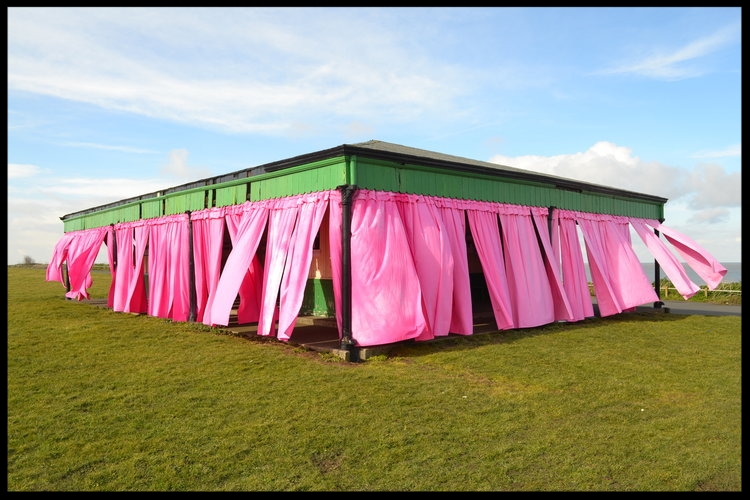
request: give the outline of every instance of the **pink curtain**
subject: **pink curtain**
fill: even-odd
[[[402,195],[394,198],[404,225],[407,239],[417,274],[422,295],[423,314],[426,321],[425,329],[415,340],[428,340],[438,336],[445,336],[449,334],[451,323],[454,279],[453,274],[454,262],[448,235],[441,216],[433,200],[428,197],[413,195]]]
[[[187,321],[190,307],[189,246],[188,214],[176,214],[152,220],[149,226],[149,296],[148,311],[149,315],[177,321]]]
[[[334,295],[334,302],[339,338],[342,338],[343,334],[342,316],[343,312],[342,297],[342,224],[342,210],[341,193],[338,191],[331,191],[329,195],[329,249],[331,266],[332,284]]]
[[[108,261],[111,279],[107,302],[107,308],[113,308],[114,295],[116,286],[115,271],[115,242],[116,238],[115,231],[113,226],[109,226],[107,231],[106,242]]]
[[[236,240],[224,266],[212,300],[210,296],[202,323],[209,325],[228,325],[232,307],[252,261],[257,250],[268,219],[268,210],[266,202],[246,202],[242,207],[242,218],[237,229]]]
[[[192,224],[196,298],[196,322],[202,322],[207,306],[210,297],[214,295],[220,277],[226,212],[224,206],[192,212],[190,216]]]
[[[257,252],[253,257],[238,290],[239,302],[237,314],[237,320],[239,324],[258,322],[262,305],[263,266]],[[239,229],[242,219],[243,211],[236,211],[227,212],[226,221],[233,247],[238,240]]]
[[[571,309],[572,317],[571,321],[579,321],[595,315],[588,285],[588,280],[576,223],[573,213],[569,211],[555,210],[552,218],[558,222],[552,227],[557,227],[557,231],[552,232],[559,234],[559,239],[553,239],[553,251],[555,247],[555,241],[559,242],[559,259],[561,263],[563,287]]]
[[[663,234],[666,240],[672,244],[685,261],[705,282],[710,290],[715,289],[727,273],[727,269],[721,264],[708,252],[689,237],[663,225],[654,220],[646,220],[646,223],[650,225]]]
[[[117,259],[118,263],[114,275],[115,287],[112,306],[114,311],[137,313],[148,313],[148,307],[145,283],[145,272],[144,259],[147,246],[149,233],[147,221],[136,221],[117,224],[115,228],[117,239]]]
[[[553,246],[551,239],[547,221],[548,211],[546,208],[538,207],[530,207],[532,218],[541,247],[540,249],[545,271],[552,296],[554,310],[552,315],[556,321],[574,321],[573,311],[562,282],[559,260]],[[553,232],[554,235],[559,236],[559,232]],[[559,253],[559,241],[556,247]]]
[[[269,200],[269,212],[268,233],[264,266],[261,313],[258,322],[258,334],[265,336],[276,336],[275,323],[278,318],[279,310],[277,306],[277,301],[279,297],[279,290],[285,266],[291,238],[299,207],[295,204],[291,204],[285,199]]]
[[[278,332],[277,337],[281,340],[286,340],[290,338],[303,301],[305,288],[312,260],[313,244],[328,206],[328,192],[320,192],[300,197],[298,201],[299,210],[294,230],[292,234],[280,289],[281,298],[279,307]]]
[[[68,258],[68,251],[71,243],[77,236],[77,232],[68,232],[61,237],[56,244],[53,250],[53,254],[46,270],[46,281],[59,281],[63,286],[67,286],[62,271],[62,265]]]
[[[655,258],[667,276],[681,295],[687,300],[694,295],[700,289],[695,283],[691,281],[681,264],[652,230],[648,226],[644,219],[629,218],[630,223],[650,252]],[[658,225],[658,221],[652,221],[652,226]]]
[[[658,299],[631,246],[628,235],[627,219],[608,215],[576,212],[577,221],[582,229],[594,288],[601,317],[619,313],[645,303],[658,301]]]
[[[513,306],[505,268],[502,245],[499,230],[497,213],[486,211],[481,203],[476,202],[477,209],[470,209],[466,211],[472,236],[478,253],[489,292],[497,327],[501,330],[514,328]]]
[[[503,246],[505,262],[515,327],[520,328],[532,327],[555,322],[555,310],[552,292],[534,227],[529,207],[506,205],[501,208],[499,215],[502,231]]]
[[[89,299],[88,289],[94,284],[90,272],[107,234],[111,228],[107,226],[74,232],[67,249],[67,263],[70,286],[70,291],[65,294],[68,298],[79,300]]]
[[[450,328],[450,332],[462,335],[473,335],[473,319],[470,280],[466,242],[466,227],[464,210],[457,207],[454,200],[442,199],[439,210],[445,227],[446,235],[450,245],[454,263],[453,268],[452,306]]]
[[[117,242],[117,265],[113,277],[113,281],[115,287],[112,293],[112,310],[119,312],[124,312],[128,306],[129,300],[128,290],[134,274],[134,266],[135,253],[134,248],[133,223],[123,223],[116,226],[115,231]]]
[[[422,305],[421,289],[409,246],[405,228],[392,194],[388,193],[361,190],[356,193],[352,208],[351,233],[352,337],[359,346],[371,346],[415,339],[422,334],[426,326]]]

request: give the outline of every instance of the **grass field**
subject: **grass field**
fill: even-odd
[[[671,491],[741,491],[741,316],[691,316],[646,312],[529,329],[491,333],[432,344],[407,344],[362,363],[351,363],[274,341],[245,339],[202,325],[120,313],[65,299],[61,284],[44,282],[44,267],[8,266],[8,491]],[[95,274],[93,296],[105,297],[109,284],[107,273]]]

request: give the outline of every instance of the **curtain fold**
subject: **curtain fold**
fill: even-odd
[[[359,346],[379,345],[418,338],[426,327],[419,281],[409,246],[405,228],[392,194],[360,190],[356,193],[352,208],[351,233],[352,337]]]
[[[314,239],[319,230],[322,221],[328,207],[328,193],[323,192],[311,195],[301,199],[294,230],[291,237],[287,261],[282,278],[280,289],[281,300],[279,306],[278,332],[277,337],[281,340],[286,340],[290,338],[303,301],[306,286],[312,260]]]
[[[225,224],[226,211],[222,206],[190,213],[193,233],[193,246],[196,298],[196,322],[202,322],[209,301],[209,297],[213,297],[220,277]]]
[[[564,212],[556,211],[556,216],[559,238],[559,256],[561,264],[563,287],[571,307],[572,321],[579,321],[595,315],[587,278],[586,270],[576,222],[572,215],[567,218]]]
[[[100,227],[75,232],[69,243],[66,257],[68,269],[68,276],[70,283],[70,291],[65,294],[66,297],[77,300],[90,299],[88,289],[94,284],[90,272],[110,227]]]
[[[691,238],[654,220],[646,220],[646,223],[658,230],[683,258],[688,265],[693,269],[699,277],[704,280],[710,290],[714,290],[722,280],[728,270],[721,264],[708,252]]]
[[[255,254],[265,229],[268,218],[268,210],[266,202],[247,202],[243,207],[243,212],[241,221],[237,231],[237,239],[228,257],[223,269],[212,301],[210,299],[202,323],[209,325],[228,325],[232,307]]]
[[[648,226],[647,222],[642,219],[631,218],[630,223],[647,248],[657,261],[667,276],[681,295],[686,300],[696,294],[699,288],[688,276],[683,267],[662,241],[658,237]],[[658,221],[652,221],[652,226],[654,222],[658,226]]]
[[[189,237],[188,214],[176,214],[153,220],[149,227],[149,289],[148,314],[154,316],[177,321],[187,321],[190,307],[189,292]]]
[[[473,240],[476,247],[487,284],[493,311],[497,327],[501,330],[510,329],[515,327],[511,295],[508,285],[502,246],[498,223],[497,213],[480,210],[470,209],[466,211]]]

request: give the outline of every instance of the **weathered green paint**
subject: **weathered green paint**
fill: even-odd
[[[309,279],[306,284],[302,305],[300,311],[300,315],[309,315],[323,317],[335,317],[335,304],[333,290],[333,282],[329,279]]]

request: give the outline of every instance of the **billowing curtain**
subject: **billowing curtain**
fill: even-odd
[[[79,300],[89,299],[88,289],[92,286],[93,282],[90,272],[110,227],[106,226],[84,230],[76,231],[68,246],[67,255],[68,274],[70,283],[70,291],[65,294],[68,298]]]
[[[532,327],[555,322],[555,308],[550,283],[548,278],[529,207],[510,205],[502,205],[499,214],[502,231],[503,248],[515,328],[523,328]]]
[[[275,322],[278,318],[279,310],[277,306],[279,295],[279,290],[285,266],[291,238],[299,207],[294,203],[290,203],[288,199],[269,200],[269,212],[268,231],[263,279],[261,312],[258,322],[258,334],[264,336],[275,336]]]
[[[633,308],[638,305],[657,301],[658,299],[626,235],[630,232],[625,218],[608,215],[576,212],[576,219],[582,229],[594,288],[601,316],[613,315]]]
[[[425,330],[414,340],[428,340],[438,336],[445,336],[449,334],[451,322],[454,278],[453,273],[454,261],[446,228],[434,200],[427,197],[414,195],[401,195],[394,198],[403,221],[407,239],[417,274],[422,295],[423,312],[426,322]]]
[[[147,220],[116,224],[115,229],[117,240],[117,256],[118,264],[115,270],[114,280],[116,285],[113,296],[113,310],[121,312],[142,313],[148,313],[148,304],[146,295],[144,258],[148,240],[149,233]]]
[[[321,192],[299,197],[297,202],[299,209],[294,230],[291,237],[285,266],[280,288],[280,301],[277,337],[281,340],[286,340],[290,338],[303,301],[305,288],[312,260],[313,244],[328,206],[328,192]]]
[[[212,300],[210,298],[203,319],[203,323],[209,325],[228,325],[232,307],[255,254],[265,229],[268,218],[267,202],[246,202],[242,207],[242,217],[237,230],[237,238],[224,266]]]
[[[473,321],[471,291],[466,240],[466,232],[465,211],[458,207],[456,201],[444,198],[440,200],[440,212],[450,246],[453,259],[453,278],[450,332],[462,335],[471,335],[473,331]]]
[[[511,301],[511,293],[508,287],[508,279],[506,273],[501,240],[498,223],[498,217],[496,212],[486,210],[486,205],[476,202],[475,207],[466,211],[472,235],[482,267],[484,276],[487,284],[496,324],[499,330],[511,329],[515,327],[513,315],[513,305]]]
[[[655,220],[644,220],[647,224],[658,230],[683,258],[688,265],[704,280],[710,290],[715,289],[727,273],[727,269],[721,264],[708,252],[698,244],[691,238],[668,227],[667,227]]]
[[[145,286],[144,254],[148,243],[148,230],[147,221],[135,221],[117,224],[115,230],[117,241],[117,266],[115,270],[113,280],[115,284],[112,307],[114,311],[122,312],[147,313],[148,309]]]
[[[699,288],[687,275],[684,268],[666,246],[648,226],[644,219],[630,218],[629,220],[634,229],[666,274],[677,290],[686,300],[696,294]],[[658,221],[652,221],[652,225],[658,225]]]
[[[332,284],[334,295],[334,304],[339,338],[342,338],[343,334],[342,313],[343,315],[342,296],[342,271],[342,208],[341,193],[338,191],[331,191],[329,195],[329,228],[328,232],[329,248],[331,266]]]
[[[68,260],[68,251],[72,240],[76,238],[76,232],[67,232],[58,241],[54,247],[52,256],[46,270],[46,281],[58,281],[64,286],[66,286],[64,275],[62,272],[62,264]]]
[[[577,225],[573,211],[556,210],[553,214],[553,220],[557,222],[553,227],[557,227],[558,241],[558,246],[553,245],[553,249],[558,248],[558,257],[561,263],[563,286],[567,298],[571,308],[572,317],[571,321],[579,321],[595,315],[588,285],[588,280],[580,241],[578,235]]]
[[[422,305],[421,291],[417,274],[409,246],[405,228],[392,193],[388,193],[360,190],[355,195],[352,208],[351,233],[351,251],[352,337],[359,346],[369,346],[397,342],[417,338],[422,334],[426,326]]]
[[[225,207],[215,207],[190,213],[193,235],[193,246],[196,298],[196,321],[202,323],[209,298],[214,295],[220,276],[226,211]]]
[[[259,320],[262,302],[263,265],[257,251],[252,259],[238,290],[239,301],[237,313],[237,320],[239,324],[251,323]],[[230,238],[233,246],[237,243],[240,225],[242,220],[243,210],[238,210],[228,207],[226,218],[226,224],[229,231]]]
[[[541,244],[540,249],[545,271],[552,295],[554,311],[553,312],[554,319],[558,321],[574,321],[573,311],[564,288],[561,275],[559,260],[551,242],[549,229],[547,221],[548,213],[548,209],[540,207],[530,207],[533,222],[535,226],[537,235]],[[559,235],[559,232],[554,232],[555,235]],[[557,246],[559,253],[559,242]]]
[[[149,221],[149,296],[148,311],[149,315],[177,321],[187,321],[189,316],[190,302],[189,229],[188,225],[189,221],[187,214],[177,214],[154,219]]]

